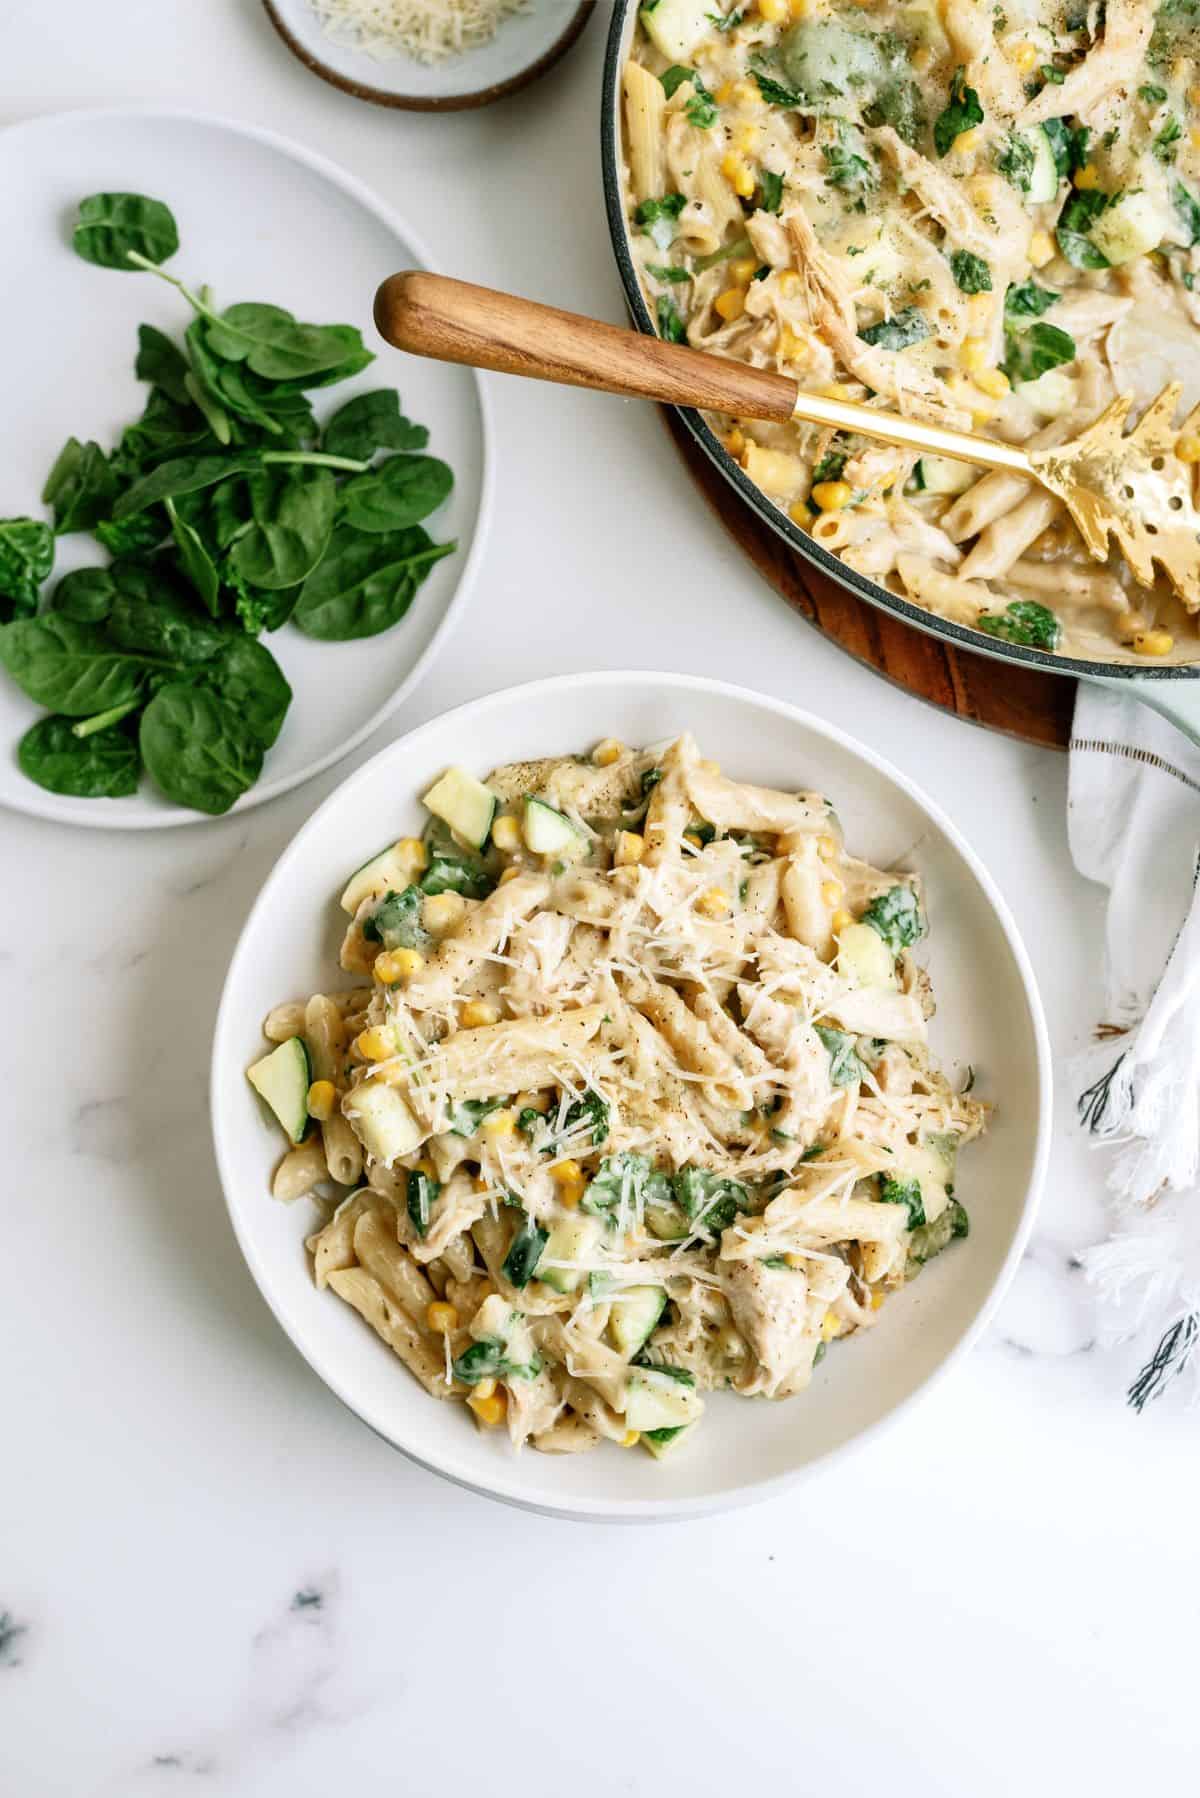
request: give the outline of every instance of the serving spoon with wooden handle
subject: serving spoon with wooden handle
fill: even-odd
[[[434,359],[742,417],[781,422],[796,420],[868,436],[898,447],[1019,474],[1037,482],[1066,504],[1093,558],[1106,560],[1111,534],[1140,584],[1150,586],[1158,562],[1191,612],[1200,610],[1200,515],[1195,506],[1193,469],[1173,452],[1180,437],[1200,429],[1200,406],[1180,426],[1173,423],[1183,387],[1176,381],[1165,386],[1128,435],[1123,430],[1134,396],[1121,395],[1079,436],[1062,445],[1033,450],[920,421],[867,405],[810,394],[781,374],[445,277],[415,271],[393,274],[377,291],[374,319],[383,338],[402,350]]]

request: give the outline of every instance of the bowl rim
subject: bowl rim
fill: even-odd
[[[124,833],[203,826],[244,815],[304,785],[346,758],[391,718],[444,651],[472,597],[490,539],[495,507],[497,462],[490,386],[478,370],[470,369],[472,395],[478,415],[479,476],[478,503],[468,543],[449,600],[427,644],[384,702],[339,743],[292,774],[271,776],[270,770],[218,818],[169,803],[115,819],[92,801],[78,801],[70,814],[39,801],[40,789],[27,782],[31,797],[22,803],[7,797],[0,808],[56,825]],[[280,131],[215,111],[166,103],[134,101],[110,105],[64,107],[0,125],[0,134],[7,145],[19,133],[35,140],[38,131],[53,131],[68,123],[81,125],[132,120],[208,127],[261,145],[310,170],[359,204],[397,239],[397,247],[411,251],[424,272],[441,273],[441,262],[432,255],[423,236],[367,182],[323,153]],[[368,329],[391,355],[372,322]]]
[[[987,868],[944,811],[899,768],[848,733],[803,708],[743,686],[707,677],[650,670],[614,670],[552,676],[487,693],[437,715],[390,743],[339,784],[296,832],[268,872],[240,931],[223,984],[214,1027],[209,1083],[210,1117],[216,1161],[226,1207],[238,1246],[260,1293],[286,1335],[317,1377],[357,1418],[410,1461],[468,1491],[535,1513],[586,1522],[669,1522],[735,1509],[773,1497],[863,1448],[893,1426],[964,1358],[989,1323],[1023,1256],[1041,1196],[1051,1142],[1053,1091],[1049,1037],[1036,979],[1015,920]],[[1009,1248],[979,1308],[951,1348],[914,1389],[882,1417],[800,1467],[692,1499],[559,1499],[551,1488],[517,1477],[514,1462],[485,1482],[467,1465],[397,1440],[365,1416],[336,1367],[326,1367],[290,1327],[273,1295],[272,1280],[242,1229],[232,1195],[240,1185],[219,1096],[226,1065],[222,1052],[232,1032],[236,990],[259,920],[304,844],[320,832],[325,818],[390,760],[417,752],[424,740],[450,723],[518,705],[533,717],[542,697],[583,686],[595,689],[666,688],[675,693],[713,695],[741,702],[805,728],[851,754],[902,791],[942,833],[976,879],[1013,955],[1031,1026],[1036,1062],[1037,1114],[1030,1174]]]
[[[698,410],[677,405],[674,409],[692,438],[750,508],[781,537],[799,558],[859,598],[895,615],[928,636],[1003,663],[1015,662],[1063,677],[1147,682],[1200,680],[1200,655],[1190,663],[1156,666],[1061,655],[1018,644],[1004,643],[981,632],[931,613],[853,569],[814,540],[761,493]],[[647,306],[630,247],[630,237],[622,187],[622,117],[620,87],[624,39],[630,12],[635,12],[640,0],[614,0],[605,53],[601,107],[601,151],[602,181],[609,234],[629,313],[638,331],[657,339],[657,330]]]

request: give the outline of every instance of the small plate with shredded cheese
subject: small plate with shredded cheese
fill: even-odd
[[[1048,1041],[1032,972],[1005,903],[969,846],[902,774],[834,727],[785,703],[709,680],[667,674],[608,672],[555,678],[474,700],[394,743],[342,784],[306,824],[267,879],[233,956],[215,1031],[210,1092],[218,1166],[239,1243],[265,1299],[316,1373],[370,1427],[417,1462],[476,1491],[546,1513],[612,1521],[682,1517],[763,1498],[895,1422],[977,1338],[1020,1259],[1043,1175],[1052,1120]],[[783,829],[787,872],[761,833]],[[955,1175],[949,1136],[969,1146]],[[610,852],[602,819],[621,818]]]
[[[596,7],[591,0],[425,0],[264,0],[265,10],[283,42],[310,71],[354,97],[389,106],[413,110],[455,110],[483,105],[517,90],[543,74],[575,43]]]

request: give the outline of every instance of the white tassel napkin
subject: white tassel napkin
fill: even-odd
[[[1081,683],[1075,710],[1069,777],[1069,841],[1079,872],[1108,888],[1104,1008],[1098,1041],[1074,1069],[1081,1120],[1100,1142],[1122,1145],[1109,1178],[1114,1226],[1109,1239],[1083,1255],[1086,1272],[1099,1293],[1101,1334],[1110,1342],[1139,1341],[1145,1363],[1128,1391],[1138,1410],[1188,1365],[1200,1371],[1200,1244],[1200,901],[1196,878],[1200,836],[1200,751],[1150,708],[1118,692]]]

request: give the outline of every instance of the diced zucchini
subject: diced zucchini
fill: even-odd
[[[369,1080],[355,1088],[344,1108],[344,1112],[367,1151],[376,1160],[389,1166],[398,1158],[416,1150],[426,1135],[397,1089],[379,1080]]]
[[[659,1322],[666,1304],[666,1293],[662,1288],[651,1286],[636,1286],[623,1289],[613,1296],[608,1329],[614,1345],[628,1361],[638,1354]]]
[[[890,949],[878,932],[869,925],[861,923],[851,923],[838,934],[837,970],[845,977],[852,978],[858,987],[877,987],[896,988],[895,961]]]
[[[425,794],[423,802],[430,811],[444,822],[459,839],[473,848],[482,849],[487,841],[497,806],[496,796],[464,768],[456,766],[449,769]]]
[[[956,495],[970,487],[979,477],[977,467],[946,457],[927,456],[922,458],[918,464],[921,489],[935,494]]]
[[[1042,204],[1054,200],[1058,191],[1059,178],[1053,150],[1049,138],[1039,125],[1021,134],[1032,150],[1034,158],[1026,200],[1032,204]]]
[[[1089,233],[1091,240],[1112,265],[1116,266],[1133,260],[1157,248],[1170,228],[1171,219],[1158,199],[1145,190],[1135,190],[1120,195],[1098,218]]]
[[[540,1256],[538,1278],[558,1292],[568,1294],[577,1290],[584,1276],[579,1268],[561,1268],[548,1265],[555,1261],[582,1261],[598,1247],[603,1227],[597,1218],[577,1214],[560,1221],[552,1226]]]
[[[693,1426],[674,1426],[667,1428],[644,1432],[640,1436],[641,1443],[656,1459],[660,1459],[676,1451],[690,1434]]]
[[[649,0],[641,9],[641,21],[654,46],[672,63],[685,62],[711,29],[709,15],[714,11],[713,0]]]
[[[297,1036],[282,1043],[248,1069],[248,1079],[270,1108],[292,1141],[298,1143],[304,1138],[308,1122],[307,1094],[311,1081],[310,1063],[303,1039]]]
[[[631,1371],[626,1388],[625,1420],[628,1428],[639,1432],[689,1425],[698,1421],[704,1410],[703,1401],[693,1384],[679,1377],[678,1373],[656,1368],[637,1368]]]
[[[381,896],[390,890],[401,892],[410,884],[416,872],[411,852],[400,842],[391,845],[358,868],[351,877],[341,897],[341,907],[352,917],[365,899],[377,895]]]
[[[586,849],[586,840],[566,816],[541,800],[530,798],[525,801],[522,832],[526,846],[533,853],[573,859]]]
[[[1060,369],[1051,369],[1032,381],[1018,383],[1014,391],[1043,419],[1057,418],[1075,409],[1077,395],[1076,381]]]

